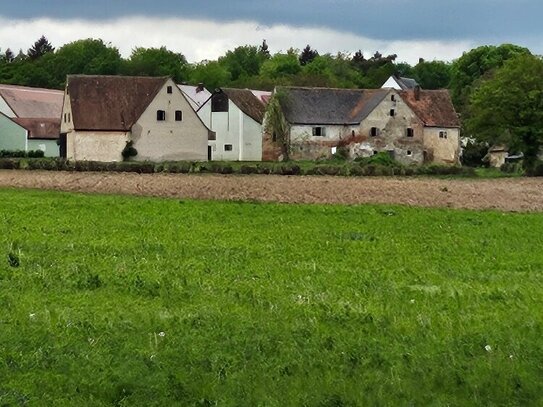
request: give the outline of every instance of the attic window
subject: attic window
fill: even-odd
[[[447,139],[447,131],[440,131],[439,134],[439,138]]]
[[[409,137],[414,137],[414,129],[412,128],[407,128],[406,131],[406,136]]]
[[[412,151],[411,150],[407,150],[406,156],[407,155],[408,156],[412,156]]]
[[[229,108],[229,100],[226,94],[222,93],[218,93],[214,95],[213,96],[211,102],[211,108],[212,112],[228,112]]]
[[[182,116],[182,111],[178,110],[176,110],[175,113],[175,121],[182,121],[183,115]]]
[[[64,113],[64,122],[67,123],[67,113]]]
[[[167,92],[168,94],[172,94],[173,93],[173,89],[172,86],[167,86]]]
[[[395,109],[390,109],[390,116],[393,117],[395,116]]]
[[[166,119],[166,112],[162,110],[157,110],[157,121],[165,121]]]
[[[313,136],[320,137],[325,137],[325,128],[323,127],[313,127]]]
[[[373,152],[373,155],[377,155],[378,153],[377,149],[376,151],[375,149]]]
[[[379,132],[377,127],[373,127],[370,129],[370,133],[371,137],[375,137],[378,136]]]
[[[392,102],[396,101],[394,93],[392,96],[391,94],[391,101],[394,101]]]

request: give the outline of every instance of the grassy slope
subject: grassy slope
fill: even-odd
[[[374,206],[297,206],[166,200],[7,190],[0,190],[0,404],[63,405],[154,405],[289,406],[534,404],[542,401],[543,307],[543,214],[512,214]],[[20,259],[20,267],[8,266],[8,253]]]

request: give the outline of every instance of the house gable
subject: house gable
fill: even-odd
[[[131,128],[131,134],[130,138],[139,154],[133,159],[140,160],[162,161],[167,160],[206,160],[209,130],[194,110],[184,94],[171,79],[167,79],[158,90],[143,112]]]

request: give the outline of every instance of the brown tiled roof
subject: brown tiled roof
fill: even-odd
[[[416,97],[417,90],[398,91],[402,98],[424,124],[429,127],[460,127],[460,122],[451,100],[449,90],[420,90],[420,95],[418,99]]]
[[[389,91],[388,89],[373,89],[369,90],[355,89],[317,88],[293,87],[279,87],[277,92],[283,92],[286,96],[281,102],[286,120],[291,123],[313,125],[317,124],[340,125],[356,125],[361,123],[386,96]]]
[[[26,118],[38,117],[49,118],[60,118],[63,104],[63,92],[58,90],[35,88],[11,85],[6,85],[0,84],[0,95],[15,114],[17,117]]]
[[[74,126],[75,130],[87,130],[130,131],[132,127],[140,117],[168,79],[167,77],[138,77],[116,76],[97,76],[76,75],[68,77],[68,90],[71,104]]]
[[[244,89],[222,88],[222,90],[228,97],[240,110],[259,123],[262,124],[265,112],[265,106],[262,100],[258,97],[250,89]]]
[[[29,133],[27,138],[34,139],[58,139],[60,132],[60,115],[58,119],[44,118],[13,118],[12,120],[18,124],[26,129]]]

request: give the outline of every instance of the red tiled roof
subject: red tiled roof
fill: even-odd
[[[0,97],[4,99],[7,104],[18,118],[31,118],[35,117],[46,118],[60,118],[63,104],[63,92],[58,90],[35,88],[11,85],[6,85],[0,84]]]
[[[28,139],[58,139],[60,132],[60,116],[58,119],[42,118],[13,118],[12,120],[27,130],[28,130]]]
[[[132,127],[140,117],[168,79],[167,77],[145,77],[72,75],[68,77],[68,89],[71,105],[73,122],[75,130],[87,130],[130,131]]]
[[[420,94],[419,98],[416,97],[417,90],[398,91],[404,101],[423,122],[427,127],[460,127],[460,122],[451,100],[450,95],[448,90],[419,90]]]

